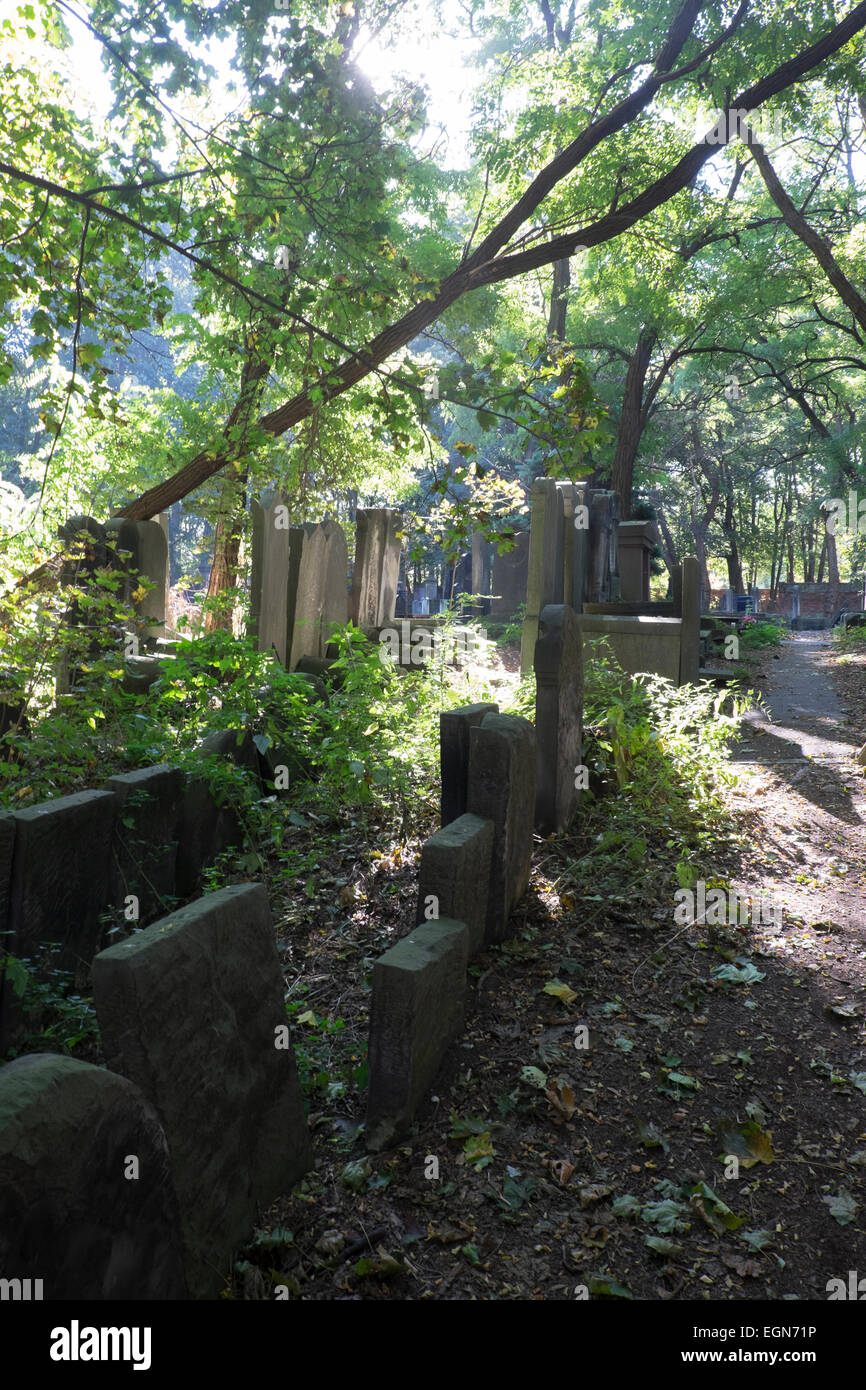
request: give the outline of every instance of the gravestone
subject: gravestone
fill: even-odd
[[[87,589],[97,570],[106,567],[107,557],[104,526],[91,516],[75,515],[59,526],[57,535],[71,556],[64,558],[60,571],[60,584],[64,587],[76,586]],[[77,633],[76,639],[60,651],[55,664],[56,696],[67,695],[74,691],[83,674],[81,662],[100,656],[100,646],[95,637],[85,641],[85,633],[96,624],[94,614],[84,609],[76,598],[70,604],[66,617],[68,631]]]
[[[589,490],[589,536],[587,578],[584,600],[591,603],[608,602],[620,596],[617,535],[620,513],[620,501],[617,493],[609,490]]]
[[[533,482],[530,496],[531,510],[530,542],[526,602],[526,615],[523,626],[521,650],[521,673],[526,674],[532,671],[541,610],[549,604],[561,603],[563,598],[564,548],[564,504],[562,491],[553,479],[543,478]]]
[[[535,816],[536,826],[543,835],[561,831],[568,825],[580,799],[575,784],[576,773],[581,761],[583,686],[581,635],[577,614],[567,605],[550,605],[542,611],[535,657],[536,692],[536,759],[537,781]]]
[[[13,949],[13,938],[8,934],[11,893],[11,881],[15,834],[15,822],[11,814],[0,811],[0,1056],[4,1055],[11,1042],[13,1033],[20,1021],[20,1007],[10,979],[6,976],[5,957]]]
[[[490,617],[498,621],[513,617],[519,608],[526,604],[530,538],[529,531],[517,532],[514,549],[503,554],[495,553],[493,558],[491,586],[494,596],[491,603]]]
[[[288,1192],[313,1161],[293,1050],[288,1041],[283,979],[266,891],[262,884],[244,884],[207,895],[98,955],[93,967],[94,995],[104,1051],[110,1067],[136,1083],[158,1113],[169,1147],[180,1211],[186,1280],[193,1299],[217,1296],[229,1271],[233,1250],[250,1236],[258,1210]]]
[[[344,627],[348,621],[349,598],[348,589],[348,555],[346,539],[342,527],[335,521],[327,521],[322,524],[325,552],[323,566],[322,606],[320,620],[319,652],[309,654],[323,659],[328,656],[334,626]]]
[[[444,827],[464,814],[467,809],[467,791],[471,727],[481,724],[486,715],[498,713],[498,704],[479,703],[440,713],[440,768],[441,790],[441,823]]]
[[[207,776],[189,776],[186,781],[182,795],[175,871],[178,897],[187,897],[198,891],[202,870],[227,849],[243,842],[244,827],[230,795],[223,789],[213,790]],[[250,731],[215,730],[202,739],[198,749],[202,756],[232,761],[254,779],[260,779],[260,765],[257,750]],[[238,743],[238,732],[243,735]]]
[[[494,827],[491,822],[467,813],[460,816],[427,839],[422,847],[419,871],[419,891],[416,918],[418,923],[443,918],[456,919],[465,922],[469,935],[469,957],[473,957],[482,949],[487,916]]]
[[[310,524],[291,528],[289,535],[289,561],[285,655],[287,669],[294,671],[302,657],[326,658],[333,624],[347,621],[347,555],[345,537],[338,523],[329,521],[314,526]]]
[[[723,590],[721,606],[721,611],[728,613],[735,613],[735,597],[734,590],[729,587]]]
[[[617,529],[617,547],[620,581],[620,597],[626,602],[650,602],[650,563],[657,542],[655,523],[650,520],[638,521],[620,522]]]
[[[10,813],[0,811],[0,934],[6,932],[9,924],[12,867],[15,836],[15,820]],[[4,952],[5,942],[0,935],[0,952]]]
[[[252,562],[250,588],[250,633],[255,637],[258,651],[274,651],[282,664],[286,666],[286,644],[289,566],[289,538],[288,511],[285,501],[272,490],[266,490],[260,500],[252,499],[250,506],[252,529]]]
[[[582,519],[578,509],[582,502],[582,496],[578,488],[570,482],[557,481],[556,485],[561,495],[563,507],[563,574],[562,595],[551,601],[556,604],[564,603],[579,611],[582,602],[586,553],[587,528],[575,527],[575,522]]]
[[[133,917],[125,915],[123,919],[139,926],[164,913],[169,905],[163,901],[176,895],[176,865],[185,780],[181,770],[162,764],[113,777],[106,782],[106,789],[116,795],[117,804],[109,878],[110,900],[119,910],[134,910],[136,904],[126,902],[131,894],[137,899],[137,915]]]
[[[470,751],[467,796],[467,811],[494,824],[489,900],[485,939],[486,943],[502,941],[507,937],[510,913],[529,885],[536,792],[536,736],[532,723],[518,716],[487,714],[480,725],[470,728]]]
[[[680,676],[680,684],[697,683],[699,678],[700,656],[701,576],[701,566],[696,557],[685,557],[682,562],[682,610]]]
[[[490,544],[481,532],[474,532],[472,536],[471,561],[472,569],[471,578],[472,592],[475,597],[475,607],[477,615],[482,616],[490,614],[491,567]]]
[[[86,979],[94,955],[100,946],[104,929],[99,917],[109,902],[109,868],[116,799],[109,791],[87,791],[47,802],[13,813],[16,829],[10,904],[10,926],[14,939],[13,955],[34,959],[41,954],[43,942],[60,942],[61,949],[55,964],[74,973],[78,981]]]
[[[6,1278],[41,1280],[43,1300],[178,1300],[186,1297],[180,1249],[179,1216],[166,1139],[154,1110],[130,1080],[73,1058],[48,1053],[21,1057],[0,1069],[0,1269]]]
[[[376,1150],[407,1133],[421,1098],[435,1077],[446,1051],[463,1030],[469,937],[465,923],[444,918],[423,924],[381,956],[373,965],[369,1044],[369,1091],[367,1115],[368,1146]]]
[[[124,601],[133,603],[137,616],[146,623],[144,634],[148,639],[163,636],[166,613],[166,579],[168,556],[166,532],[158,522],[153,520],[133,521],[123,518],[112,518],[105,526],[106,543],[113,562],[129,575],[124,588]],[[138,588],[139,577],[152,583],[154,587],[139,599],[132,599]]]
[[[356,513],[355,559],[349,611],[353,623],[359,627],[380,627],[394,620],[402,538],[398,534],[402,520],[401,513],[392,509],[358,509]]]

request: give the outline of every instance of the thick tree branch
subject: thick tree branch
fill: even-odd
[[[600,139],[629,121],[641,106],[634,104],[642,91],[648,102],[647,83],[609,116],[595,123],[545,168],[511,211],[494,228],[471,256],[442,281],[436,296],[417,305],[329,373],[313,388],[305,390],[258,421],[264,431],[278,436],[372,373],[380,364],[432,324],[453,303],[472,289],[509,279],[572,254],[580,246],[601,245],[630,229],[642,218],[688,186],[731,133],[728,111],[753,110],[813,71],[866,25],[866,2],[862,0],[845,19],[817,41],[736,97],[714,128],[667,173],[630,202],[587,227],[517,254],[485,259],[502,246],[553,186],[569,172]],[[202,451],[174,475],[143,494],[123,510],[123,516],[145,519],[194,490],[228,463],[231,454]],[[696,13],[694,0],[676,18],[655,70],[665,68],[685,43],[684,17]],[[649,84],[662,80],[654,75]]]

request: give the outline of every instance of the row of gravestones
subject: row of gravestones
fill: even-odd
[[[348,582],[348,554],[344,532],[336,521],[289,526],[287,504],[272,491],[252,502],[251,630],[261,651],[273,650],[286,669],[293,671],[303,659],[325,660],[334,627],[351,621],[361,629],[377,628],[394,620],[400,560],[400,513],[392,509],[358,509],[356,515],[355,556],[351,593]]]
[[[94,957],[94,1000],[107,1069],[54,1054],[30,1054],[0,1068],[0,1270],[19,1292],[26,1280],[39,1280],[44,1300],[215,1298],[224,1286],[236,1248],[249,1237],[259,1211],[289,1190],[312,1165],[312,1151],[284,1005],[285,988],[266,891],[262,885],[246,884],[211,893]]]
[[[416,929],[376,960],[373,971],[369,1053],[368,1145],[376,1150],[404,1136],[449,1047],[463,1029],[468,964],[479,951],[508,937],[511,913],[529,885],[533,830],[546,834],[565,829],[576,809],[579,796],[575,774],[582,760],[582,653],[580,628],[571,606],[548,605],[539,616],[539,636],[535,646],[536,721],[500,714],[495,704],[470,705],[440,715],[441,829],[422,845]]]
[[[259,1210],[290,1189],[313,1163],[285,1012],[284,985],[265,888],[247,883],[207,895],[96,955],[92,963],[94,1001],[108,1070],[54,1054],[27,1055],[0,1069],[0,1267],[10,1280],[41,1280],[46,1299],[210,1298],[222,1289],[236,1248],[249,1236]],[[537,650],[537,726],[484,705],[445,713],[441,722],[443,828],[422,847],[418,928],[374,965],[370,1034],[369,1145],[375,1149],[404,1133],[445,1052],[463,1025],[467,961],[486,944],[506,939],[511,911],[528,886],[533,828],[560,828],[575,810],[572,770],[580,758],[580,637],[569,608],[546,609]],[[119,789],[68,799],[40,808],[0,821],[0,846],[12,821],[13,897],[21,869],[35,855],[52,862],[68,840],[70,854],[58,866],[83,890],[82,863],[94,868],[93,849],[109,841]],[[177,788],[167,767],[130,775],[150,785],[149,818],[170,824]],[[48,893],[63,891],[56,866],[44,884]],[[85,807],[105,818],[85,830]],[[28,828],[41,822],[44,835],[38,844]],[[125,810],[136,805],[126,780]]]
[[[220,729],[204,737],[197,750],[202,771],[191,776],[165,763],[110,777],[101,790],[85,791],[12,812],[0,812],[0,952],[30,963],[38,977],[48,966],[71,972],[77,981],[87,981],[94,954],[117,932],[151,922],[176,902],[192,897],[199,889],[203,870],[227,849],[243,841],[243,825],[229,795],[207,772],[206,760],[217,774],[222,763],[232,762],[267,792],[276,787],[274,776],[281,749],[271,746],[262,755],[249,732]],[[10,985],[0,964],[0,1049],[8,1047],[22,1019]],[[309,676],[311,700],[326,694],[319,680]]]

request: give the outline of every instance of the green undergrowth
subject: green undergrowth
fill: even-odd
[[[580,887],[584,896],[599,902],[648,894],[653,882],[664,888],[682,880],[694,863],[710,862],[720,842],[735,831],[725,794],[736,780],[728,752],[750,697],[719,690],[709,682],[678,687],[658,675],[625,676],[602,639],[585,648],[584,683],[583,761],[588,782],[573,829],[583,853],[568,860],[564,880]]]

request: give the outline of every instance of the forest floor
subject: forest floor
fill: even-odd
[[[730,792],[736,833],[723,826],[702,878],[744,891],[753,903],[752,923],[676,925],[673,895],[648,874],[629,892],[607,895],[593,882],[561,892],[563,868],[587,853],[579,831],[536,843],[532,884],[512,921],[513,935],[472,966],[466,1032],[449,1056],[407,1142],[395,1150],[368,1157],[363,1140],[363,1059],[372,961],[414,925],[417,851],[436,823],[418,824],[416,840],[381,852],[361,845],[351,824],[314,881],[275,906],[287,976],[300,984],[297,1030],[309,1030],[303,1050],[317,1165],[291,1196],[272,1207],[238,1265],[234,1298],[270,1298],[278,1282],[305,1300],[570,1299],[587,1296],[644,1299],[828,1299],[828,1281],[866,1270],[866,841],[866,781],[851,754],[866,738],[866,655],[841,655],[823,634],[803,634],[760,656],[758,680],[765,708],[752,711],[734,755],[738,783]]]

